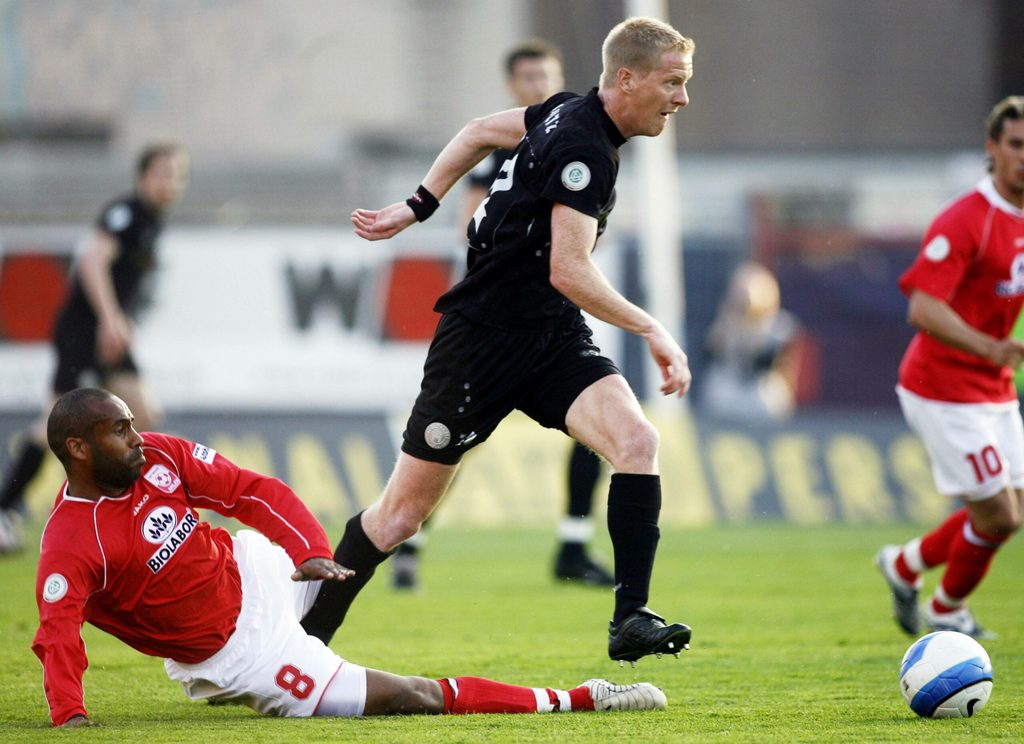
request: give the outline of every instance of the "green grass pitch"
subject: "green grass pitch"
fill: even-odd
[[[446,528],[433,531],[423,563],[424,588],[416,594],[395,594],[388,586],[387,565],[362,595],[333,645],[340,654],[362,664],[401,673],[431,676],[482,675],[525,685],[570,687],[594,675],[622,682],[649,680],[666,690],[670,708],[654,713],[285,720],[260,717],[242,706],[214,707],[191,702],[164,676],[161,661],[139,654],[93,628],[84,629],[91,662],[85,681],[88,708],[98,727],[50,732],[41,686],[41,668],[28,647],[38,621],[33,596],[35,558],[31,555],[0,559],[0,741],[151,742],[262,742],[351,741],[392,742],[595,742],[599,741],[704,742],[1019,741],[1024,727],[1024,546],[1019,537],[1005,546],[971,605],[982,622],[1001,635],[985,644],[995,667],[994,693],[987,707],[971,720],[919,720],[904,704],[897,690],[897,666],[910,642],[890,620],[888,594],[871,561],[879,544],[905,540],[920,530],[911,526],[805,528],[781,525],[664,531],[655,572],[652,605],[671,619],[686,620],[695,629],[692,649],[681,658],[643,659],[636,670],[609,662],[604,649],[611,598],[605,591],[556,584],[548,577],[554,538],[548,529],[505,531]],[[929,591],[938,577],[932,573],[925,586]]]

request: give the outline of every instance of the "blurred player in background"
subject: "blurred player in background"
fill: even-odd
[[[600,473],[600,458],[584,445],[574,441],[568,469],[568,498],[567,512],[558,527],[559,547],[554,564],[554,576],[559,579],[597,586],[613,586],[614,578],[607,568],[595,561],[587,552],[587,544],[592,538],[594,530],[590,517],[593,506],[594,492]],[[506,85],[517,107],[524,107],[539,104],[563,90],[564,82],[561,53],[557,48],[543,41],[531,41],[515,47],[505,57]],[[464,206],[465,213],[459,224],[468,225],[512,151],[500,147],[476,166],[467,176],[468,184]],[[413,588],[417,585],[418,553],[422,546],[422,531],[399,546],[392,561],[393,583],[397,588]]]
[[[901,363],[897,393],[907,422],[925,442],[938,492],[959,498],[964,504],[933,531],[902,546],[884,546],[875,558],[892,592],[895,620],[909,635],[919,634],[921,616],[932,630],[953,630],[977,637],[988,636],[964,603],[984,577],[998,548],[1020,527],[1024,479],[1024,431],[1012,373],[1024,360],[1024,342],[1008,337],[1024,301],[1024,96],[1011,96],[998,103],[985,121],[990,174],[974,190],[952,203],[932,222],[916,261],[901,278],[900,287],[909,298],[908,319],[918,330]],[[943,564],[947,567],[932,597],[919,614],[917,598],[923,572]]]
[[[43,666],[44,689],[53,726],[88,726],[82,683],[88,660],[80,629],[86,620],[143,653],[165,658],[165,671],[194,699],[243,703],[262,713],[283,716],[352,716],[409,713],[498,713],[660,709],[667,704],[663,692],[647,683],[618,686],[594,678],[570,690],[515,686],[475,677],[438,679],[399,676],[351,664],[304,632],[299,622],[323,582],[342,580],[352,572],[333,561],[326,532],[291,489],[281,481],[239,468],[206,446],[168,435],[136,432],[129,407],[107,391],[83,387],[63,395],[53,406],[47,424],[48,443],[68,474],[43,533],[36,586],[40,623],[32,647]],[[199,519],[196,508],[211,509],[261,530],[241,530],[236,537]]]
[[[634,136],[658,136],[672,115],[689,102],[686,85],[692,74],[693,42],[664,22],[636,17],[614,27],[603,42],[600,86],[583,95],[561,92],[539,105],[508,110],[470,121],[442,151],[412,198],[379,210],[357,209],[351,217],[357,234],[368,240],[386,239],[429,217],[456,182],[498,147],[514,148],[469,224],[468,274],[438,300],[435,309],[443,314],[428,353],[421,389],[404,433],[402,452],[381,498],[349,521],[334,558],[357,573],[340,584],[325,585],[303,625],[316,636],[330,640],[359,590],[396,546],[414,534],[445,493],[465,452],[484,441],[508,413],[517,408],[544,426],[566,432],[602,455],[613,467],[606,517],[614,551],[616,588],[607,652],[612,659],[635,661],[646,654],[679,653],[690,641],[690,629],[682,624],[670,624],[646,606],[658,540],[661,488],[658,467],[659,436],[616,366],[596,348],[581,311],[643,338],[663,377],[661,393],[683,395],[692,382],[686,355],[660,322],[616,292],[590,257],[614,204],[620,146]]]
[[[80,385],[89,372],[137,411],[141,428],[151,428],[160,418],[158,407],[143,383],[133,354],[133,319],[143,301],[143,283],[156,265],[156,243],[164,224],[165,211],[183,195],[188,182],[189,160],[181,145],[173,143],[156,143],[145,148],[137,159],[135,191],[111,201],[100,213],[93,234],[73,273],[67,298],[57,316],[53,337],[57,363],[51,389],[53,394],[43,414],[33,423],[11,465],[0,491],[0,553],[18,551],[24,546],[20,525],[25,490],[42,466],[46,447],[46,419],[54,398]]]

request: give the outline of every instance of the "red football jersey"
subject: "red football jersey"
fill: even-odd
[[[207,508],[255,527],[286,550],[296,566],[312,557],[333,558],[326,532],[298,497],[282,481],[240,468],[206,446],[163,434],[145,433],[143,448],[147,461],[137,482],[122,496],[94,501],[71,496],[64,484],[43,531],[36,589],[40,623],[32,648],[43,664],[45,694],[55,726],[84,711],[82,677],[88,663],[80,630],[85,620],[146,654],[194,663],[207,659],[224,646],[234,629],[241,606],[241,583],[229,532],[200,520],[195,508]]]
[[[1010,334],[1024,301],[1024,211],[1015,207],[998,194],[991,180],[986,178],[971,192],[960,198],[938,215],[926,233],[921,252],[899,281],[900,288],[908,296],[916,289],[947,302],[968,325],[1001,340]],[[903,387],[925,398],[942,401],[967,403],[1008,402],[1016,399],[1012,368],[995,366],[982,358],[947,345],[923,332],[918,332],[908,347],[900,366],[899,381]]]

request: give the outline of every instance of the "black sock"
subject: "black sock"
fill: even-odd
[[[418,546],[407,542],[402,542],[394,551],[395,556],[416,556],[419,550]]]
[[[379,551],[363,530],[360,512],[347,522],[345,531],[335,551],[334,560],[343,566],[355,570],[356,574],[343,581],[324,581],[311,608],[300,623],[308,634],[318,638],[327,645],[343,621],[352,603],[359,592],[372,577],[377,566],[389,557],[390,553]]]
[[[24,490],[41,468],[46,450],[28,438],[23,444],[9,471],[8,478],[0,494],[0,510],[22,510],[24,501]]]
[[[617,623],[647,603],[654,560],[660,533],[658,522],[661,504],[660,478],[656,475],[636,474],[612,474],[609,495],[607,521],[614,552],[616,589],[613,622]]]
[[[594,489],[599,478],[601,462],[599,456],[578,441],[574,446],[570,457],[567,488],[569,497],[567,515],[571,517],[587,517],[591,515]]]
[[[580,542],[564,541],[560,543],[559,549],[558,560],[570,563],[581,562],[585,559],[586,555],[585,545]]]

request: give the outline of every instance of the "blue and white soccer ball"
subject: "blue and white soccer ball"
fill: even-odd
[[[924,636],[913,643],[905,654],[900,667],[900,691],[911,709],[920,716],[930,718],[959,718],[972,716],[985,706],[991,695],[993,683],[993,668],[985,649],[970,636],[954,631],[937,631]]]

